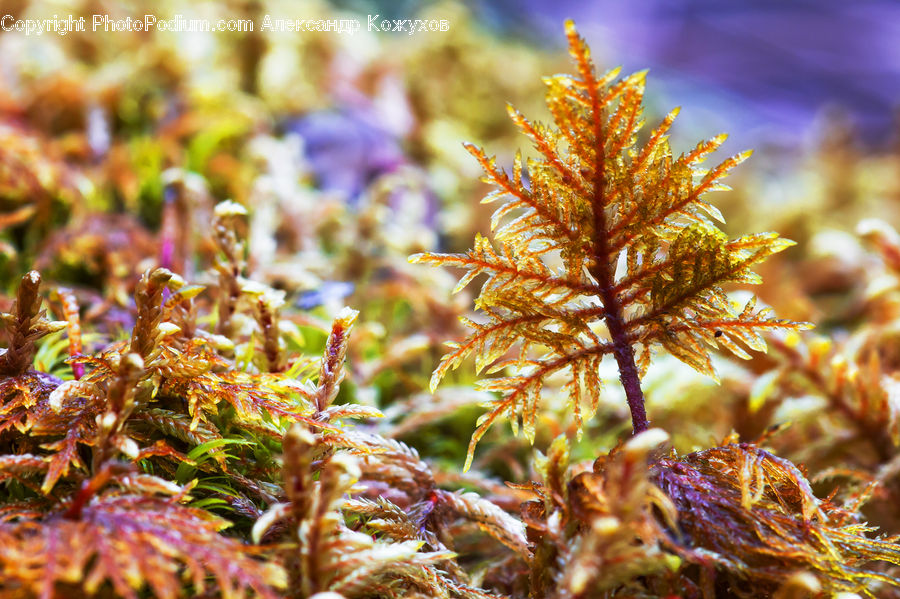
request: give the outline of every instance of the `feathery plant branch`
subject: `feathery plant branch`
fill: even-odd
[[[7,348],[0,356],[0,376],[7,376],[11,377],[22,374],[31,367],[36,351],[35,342],[44,336],[63,329],[67,323],[46,320],[46,310],[41,310],[42,298],[39,293],[41,277],[37,271],[32,270],[24,275],[17,290],[16,299],[11,312],[0,315],[7,332],[9,342]]]
[[[598,408],[601,383],[597,367],[610,354],[616,362],[636,434],[649,428],[640,380],[657,345],[704,374],[715,377],[710,353],[717,346],[748,359],[746,348],[765,351],[762,333],[774,329],[799,329],[807,325],[776,319],[755,307],[755,299],[743,306],[734,306],[721,286],[728,283],[759,283],[751,267],[794,243],[773,233],[760,233],[729,240],[716,224],[723,216],[704,199],[707,193],[728,188],[720,181],[750,153],[734,155],[708,171],[698,167],[724,142],[724,134],[700,143],[691,151],[674,158],[666,136],[678,111],[669,113],[641,147],[636,142],[641,129],[645,72],[618,79],[618,69],[598,77],[587,46],[570,21],[565,27],[577,74],[547,77],[547,103],[555,126],[533,123],[510,106],[510,118],[532,142],[539,158],[526,160],[518,153],[510,175],[481,149],[467,145],[495,189],[482,202],[502,202],[491,219],[495,243],[479,235],[472,250],[464,254],[416,254],[409,260],[465,269],[457,292],[481,274],[487,275],[475,304],[487,317],[486,322],[463,321],[474,331],[461,343],[454,343],[432,376],[432,389],[468,356],[475,355],[477,371],[507,371],[508,375],[481,381],[481,388],[500,394],[480,420],[469,447],[466,468],[471,465],[475,445],[498,418],[508,417],[516,433],[520,419],[526,436],[533,441],[534,423],[546,378],[557,373],[568,373],[566,388],[578,429]]]
[[[236,231],[238,220],[247,214],[246,209],[236,202],[226,201],[217,205],[215,209],[214,231],[215,231],[214,241],[222,256],[213,264],[218,274],[219,287],[217,333],[232,337],[234,332],[232,318],[237,309],[237,303],[241,294],[240,278],[244,273],[246,266],[244,241],[240,240]]]

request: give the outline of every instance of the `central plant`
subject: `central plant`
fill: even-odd
[[[540,158],[526,161],[517,153],[511,174],[503,170],[479,148],[467,146],[486,172],[485,180],[497,188],[482,201],[502,201],[491,220],[498,249],[487,237],[477,236],[474,248],[465,254],[418,254],[410,260],[466,269],[457,291],[481,274],[487,275],[475,305],[487,316],[486,322],[465,322],[474,331],[446,355],[432,377],[432,388],[467,356],[475,355],[478,369],[511,374],[481,381],[482,388],[500,393],[472,437],[466,467],[470,467],[476,443],[499,417],[508,416],[516,431],[519,418],[526,436],[533,441],[535,417],[546,378],[567,370],[570,404],[580,427],[585,410],[590,417],[597,408],[601,384],[597,367],[606,355],[615,359],[627,399],[635,434],[649,429],[640,378],[649,364],[653,348],[658,345],[702,373],[715,377],[710,356],[716,345],[748,359],[747,349],[766,350],[761,333],[775,329],[799,329],[806,325],[771,318],[767,310],[756,310],[754,298],[742,306],[733,304],[722,289],[724,283],[760,283],[751,267],[794,243],[773,233],[753,234],[730,240],[715,224],[723,220],[719,211],[704,199],[709,192],[726,189],[721,180],[750,153],[739,153],[707,171],[699,167],[725,140],[725,134],[700,143],[691,151],[674,158],[666,136],[679,110],[670,112],[641,147],[637,139],[643,125],[644,71],[618,80],[618,69],[597,77],[588,48],[570,21],[566,29],[578,76],[558,75],[547,79],[547,103],[556,127],[534,123],[510,106],[511,120],[531,139]]]

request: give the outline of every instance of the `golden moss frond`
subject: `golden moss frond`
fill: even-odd
[[[875,528],[859,522],[855,514],[816,497],[805,477],[795,465],[754,445],[743,443],[729,443],[722,446],[678,457],[666,457],[657,462],[653,479],[678,507],[680,543],[689,559],[701,564],[713,564],[724,579],[732,582],[731,589],[747,589],[739,597],[756,597],[767,590],[772,593],[795,572],[804,571],[812,575],[827,593],[851,592],[874,598],[877,585],[900,586],[900,580],[876,568],[877,561],[900,566],[900,548],[897,537],[871,537]]]
[[[68,585],[82,588],[86,594],[93,595],[108,584],[119,598],[137,599],[145,588],[156,597],[169,599],[182,596],[185,581],[189,581],[196,595],[201,596],[212,578],[224,598],[246,597],[248,592],[259,598],[274,599],[281,595],[274,589],[284,585],[285,574],[279,565],[254,560],[244,544],[218,534],[228,523],[204,511],[154,497],[126,495],[108,495],[96,499],[82,509],[77,518],[69,517],[68,513],[50,513],[39,519],[25,518],[0,524],[0,586],[7,590],[18,589],[34,597],[61,596],[54,589]]]
[[[666,136],[678,111],[668,114],[642,147],[636,142],[643,126],[642,107],[645,79],[643,71],[617,80],[618,70],[598,77],[587,46],[570,21],[566,29],[577,74],[547,77],[547,104],[553,117],[553,125],[535,124],[510,107],[511,120],[532,142],[539,158],[525,161],[519,153],[508,174],[480,149],[466,146],[485,171],[485,181],[496,187],[483,201],[502,203],[492,217],[493,241],[478,235],[472,250],[464,254],[417,254],[409,260],[465,269],[457,291],[480,275],[486,275],[475,305],[487,316],[483,322],[464,321],[474,332],[452,348],[432,375],[432,389],[468,356],[475,356],[478,370],[510,370],[507,377],[486,380],[481,387],[499,394],[473,436],[466,467],[470,466],[475,444],[498,418],[510,418],[516,431],[519,418],[526,436],[532,439],[545,378],[564,370],[569,378],[566,387],[579,430],[585,410],[590,416],[598,404],[598,365],[608,353],[616,359],[636,433],[648,427],[634,351],[639,349],[643,369],[653,347],[660,347],[707,375],[715,376],[709,356],[718,347],[747,358],[746,349],[765,350],[760,333],[776,328],[795,329],[805,325],[775,319],[749,304],[742,310],[731,305],[722,286],[728,283],[752,284],[760,282],[752,267],[793,244],[770,232],[730,240],[715,226],[722,214],[705,200],[708,193],[728,188],[721,182],[749,153],[738,154],[705,171],[699,167],[724,141],[725,135],[705,141],[686,154],[674,157]]]
[[[244,274],[246,267],[245,244],[239,237],[237,231],[239,219],[247,215],[247,211],[239,204],[229,200],[215,206],[214,241],[220,255],[213,266],[218,274],[218,311],[217,332],[232,339],[235,326],[233,320],[241,293],[240,279]]]
[[[380,597],[402,597],[411,589],[420,589],[433,597],[448,597],[447,583],[432,566],[450,559],[455,555],[447,550],[421,551],[424,541],[414,540],[384,541],[351,529],[345,523],[342,511],[347,498],[361,474],[356,458],[345,452],[325,457],[316,477],[312,462],[329,451],[322,437],[314,435],[298,423],[287,433],[284,440],[285,486],[289,503],[276,505],[259,520],[254,528],[254,536],[258,539],[278,520],[289,520],[293,544],[285,561],[292,566],[290,587],[294,597],[310,597],[317,593],[336,593],[349,599],[376,595]],[[350,507],[369,513],[385,512],[386,502],[373,506],[364,502],[352,501]],[[390,510],[398,521],[396,510]],[[386,528],[377,524],[374,530]]]
[[[327,340],[324,354],[320,368],[318,380],[318,386],[314,400],[315,409],[320,412],[330,407],[338,393],[340,384],[344,377],[343,367],[349,341],[349,333],[359,313],[349,308],[345,308],[334,320]]]
[[[170,396],[184,398],[188,403],[188,410],[192,417],[191,430],[195,429],[212,414],[217,414],[219,403],[224,402],[232,406],[241,422],[260,425],[273,435],[280,436],[283,429],[272,425],[271,417],[281,417],[294,421],[301,421],[327,428],[326,423],[319,423],[312,418],[312,406],[291,396],[298,391],[294,382],[277,373],[252,374],[240,371],[230,371],[221,373],[206,372],[184,377],[165,379],[160,388],[160,392]]]
[[[35,353],[35,341],[51,333],[65,328],[65,323],[51,322],[45,318],[46,312],[41,310],[42,299],[39,293],[41,277],[37,271],[30,271],[21,279],[14,304],[11,312],[2,314],[2,318],[9,341],[8,346],[0,356],[0,377],[14,377],[25,372],[31,366]]]

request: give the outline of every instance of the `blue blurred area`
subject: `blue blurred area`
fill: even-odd
[[[878,147],[896,140],[897,128],[895,111],[900,102],[900,0],[601,0],[589,2],[582,0],[472,0],[484,21],[509,31],[529,36],[538,43],[561,41],[561,23],[571,17],[592,46],[599,62],[609,65],[624,65],[626,71],[651,68],[651,85],[663,91],[666,101],[690,107],[681,120],[713,118],[708,115],[727,115],[724,128],[742,136],[742,144],[776,143],[789,145],[815,129],[816,120],[826,108],[844,112],[866,145]]]
[[[355,288],[355,284],[351,282],[339,281],[324,281],[317,289],[309,290],[302,292],[295,302],[296,307],[305,310],[311,310],[321,305],[329,305],[335,303],[339,303],[354,292]]]
[[[346,110],[340,111],[318,111],[290,121],[284,126],[287,131],[299,134],[304,141],[305,152],[320,189],[343,192],[352,203],[367,185],[378,175],[395,170],[404,160],[399,144],[393,135],[379,127],[374,118],[361,111]]]

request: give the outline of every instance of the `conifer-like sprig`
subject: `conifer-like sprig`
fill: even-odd
[[[23,276],[18,287],[16,299],[11,312],[0,314],[8,335],[8,346],[0,355],[0,377],[11,377],[22,374],[31,367],[36,350],[35,343],[38,339],[66,327],[64,322],[54,322],[46,320],[46,311],[41,310],[42,298],[39,294],[41,275],[33,270]]]
[[[450,596],[445,587],[454,588],[453,583],[438,576],[432,567],[455,556],[449,551],[419,551],[424,543],[415,539],[390,542],[375,540],[372,536],[348,528],[341,513],[342,504],[361,474],[356,458],[346,453],[331,454],[324,446],[322,437],[313,434],[301,424],[292,427],[284,439],[285,486],[288,503],[274,505],[254,526],[254,536],[258,540],[272,524],[280,520],[290,520],[295,550],[287,561],[291,577],[289,597],[325,596],[329,593],[350,599],[374,596],[383,597],[403,597],[412,588],[422,588],[431,596]],[[314,479],[316,458],[320,458],[318,476]]]
[[[192,585],[194,596],[200,596],[212,586],[218,592],[216,596],[235,599],[251,596],[267,599],[282,597],[273,587],[284,587],[285,573],[279,565],[256,560],[239,541],[218,534],[230,523],[207,512],[158,497],[108,493],[84,506],[76,519],[58,511],[45,516],[43,521],[27,520],[20,513],[18,522],[0,524],[0,579],[4,588],[17,597],[61,597],[112,596],[130,599],[146,596],[170,599],[183,596],[185,585]]]
[[[596,410],[599,400],[598,364],[608,354],[616,360],[636,433],[648,429],[640,378],[656,345],[703,373],[715,376],[710,356],[716,345],[747,358],[747,349],[765,350],[761,333],[776,328],[799,328],[798,324],[772,318],[766,310],[756,310],[754,299],[742,307],[731,304],[721,285],[728,283],[759,283],[759,277],[751,269],[757,263],[793,244],[772,232],[727,239],[714,222],[723,220],[718,210],[705,200],[706,193],[726,189],[721,180],[750,153],[734,155],[708,171],[698,168],[724,141],[724,134],[703,142],[687,153],[674,158],[666,137],[678,111],[669,113],[641,147],[636,143],[643,121],[644,71],[617,80],[618,69],[598,77],[587,46],[570,21],[565,28],[577,74],[547,77],[547,102],[555,126],[536,124],[510,107],[510,118],[532,142],[540,158],[526,160],[518,153],[510,175],[481,149],[467,145],[486,173],[485,181],[497,187],[483,202],[502,201],[492,220],[494,242],[479,235],[472,250],[464,254],[417,254],[410,260],[465,269],[457,291],[481,274],[487,275],[475,304],[487,317],[483,322],[465,321],[473,331],[462,343],[455,343],[433,374],[432,388],[465,358],[474,354],[478,371],[507,371],[508,375],[483,381],[482,388],[500,394],[481,419],[470,443],[467,468],[471,463],[475,444],[499,417],[510,417],[515,432],[520,418],[526,436],[533,440],[534,423],[545,379],[558,372],[568,373],[567,391],[577,424]]]

